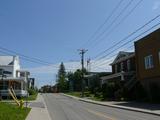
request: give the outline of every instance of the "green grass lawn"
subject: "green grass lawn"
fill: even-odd
[[[38,93],[37,93],[33,95],[29,95],[29,97],[27,98],[29,101],[36,100]],[[24,100],[26,100],[26,97],[21,98]]]
[[[25,120],[25,119],[30,111],[32,109],[28,108],[25,108],[21,109],[17,106],[9,103],[4,103],[0,102],[0,120]]]
[[[67,92],[69,93],[64,93],[66,94],[78,97],[81,97],[81,92]]]
[[[92,94],[89,94],[87,91],[87,96],[85,93],[84,97],[89,97],[87,98],[93,100],[98,101],[102,101],[102,97],[96,97]],[[64,93],[66,94],[78,97],[81,97],[81,92],[67,92],[69,93]]]
[[[37,93],[33,95],[30,95],[28,98],[28,100],[36,100],[38,93]]]

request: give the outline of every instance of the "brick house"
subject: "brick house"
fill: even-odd
[[[108,76],[101,77],[102,81],[102,84],[106,83],[110,81],[124,81],[125,84],[130,88],[131,88],[134,82],[135,78],[136,79],[135,75],[136,76],[135,72],[136,72],[135,56],[135,53],[133,52],[128,52],[120,51],[117,56],[114,60],[110,65],[112,66],[112,74],[110,75],[106,75]]]
[[[142,84],[146,90],[147,90],[150,94],[153,88],[154,89],[160,90],[160,29],[157,30],[151,33],[145,37],[135,42],[135,46],[136,64],[137,74],[137,78]]]

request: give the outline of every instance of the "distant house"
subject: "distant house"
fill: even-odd
[[[96,84],[101,84],[100,78],[103,76],[111,75],[113,73],[109,72],[88,72],[88,75],[83,76],[85,77],[85,86],[90,87],[94,85],[92,84],[98,83]]]
[[[140,80],[140,81],[144,87],[149,93],[154,89],[160,90],[160,29],[158,29],[145,37],[135,42],[135,49],[136,57],[136,61],[137,67],[136,65],[137,73],[137,79]],[[159,92],[158,90],[157,92]]]
[[[14,90],[16,95],[19,96],[26,96],[27,94],[27,90],[26,92],[27,87],[27,83],[28,77],[30,73],[27,71],[23,71],[20,69],[20,65],[19,58],[18,56],[0,56],[0,96],[7,96],[9,95],[8,90],[11,86]]]
[[[29,83],[28,87],[32,89],[36,88],[35,87],[35,78],[29,78],[28,85]]]
[[[128,52],[120,51],[117,56],[114,60],[110,65],[112,66],[112,74],[110,75],[106,75],[108,76],[101,77],[102,81],[102,84],[106,83],[110,81],[121,81],[128,82],[128,84],[132,84],[135,79],[136,73],[136,68],[135,57],[135,53],[133,52]]]

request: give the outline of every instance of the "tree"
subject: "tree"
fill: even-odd
[[[82,71],[79,69],[75,71],[74,74],[74,78],[73,85],[74,91],[81,91],[82,88],[81,83],[82,85]]]
[[[70,92],[73,91],[74,79],[74,73],[72,72],[68,72],[67,75],[68,80],[69,84],[69,90]]]
[[[100,85],[100,78],[98,74],[97,74],[95,75],[94,75],[89,78],[88,77],[89,82],[89,86],[88,84],[89,90],[92,92],[90,93],[97,94],[95,93],[99,92],[101,86]]]
[[[60,92],[63,92],[67,90],[67,85],[66,74],[65,67],[63,63],[63,61],[60,65],[58,72],[58,81],[57,79],[58,84],[58,88]]]

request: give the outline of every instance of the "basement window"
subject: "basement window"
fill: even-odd
[[[153,56],[151,55],[147,56],[144,58],[145,65],[145,69],[149,69],[154,67],[153,62]]]

